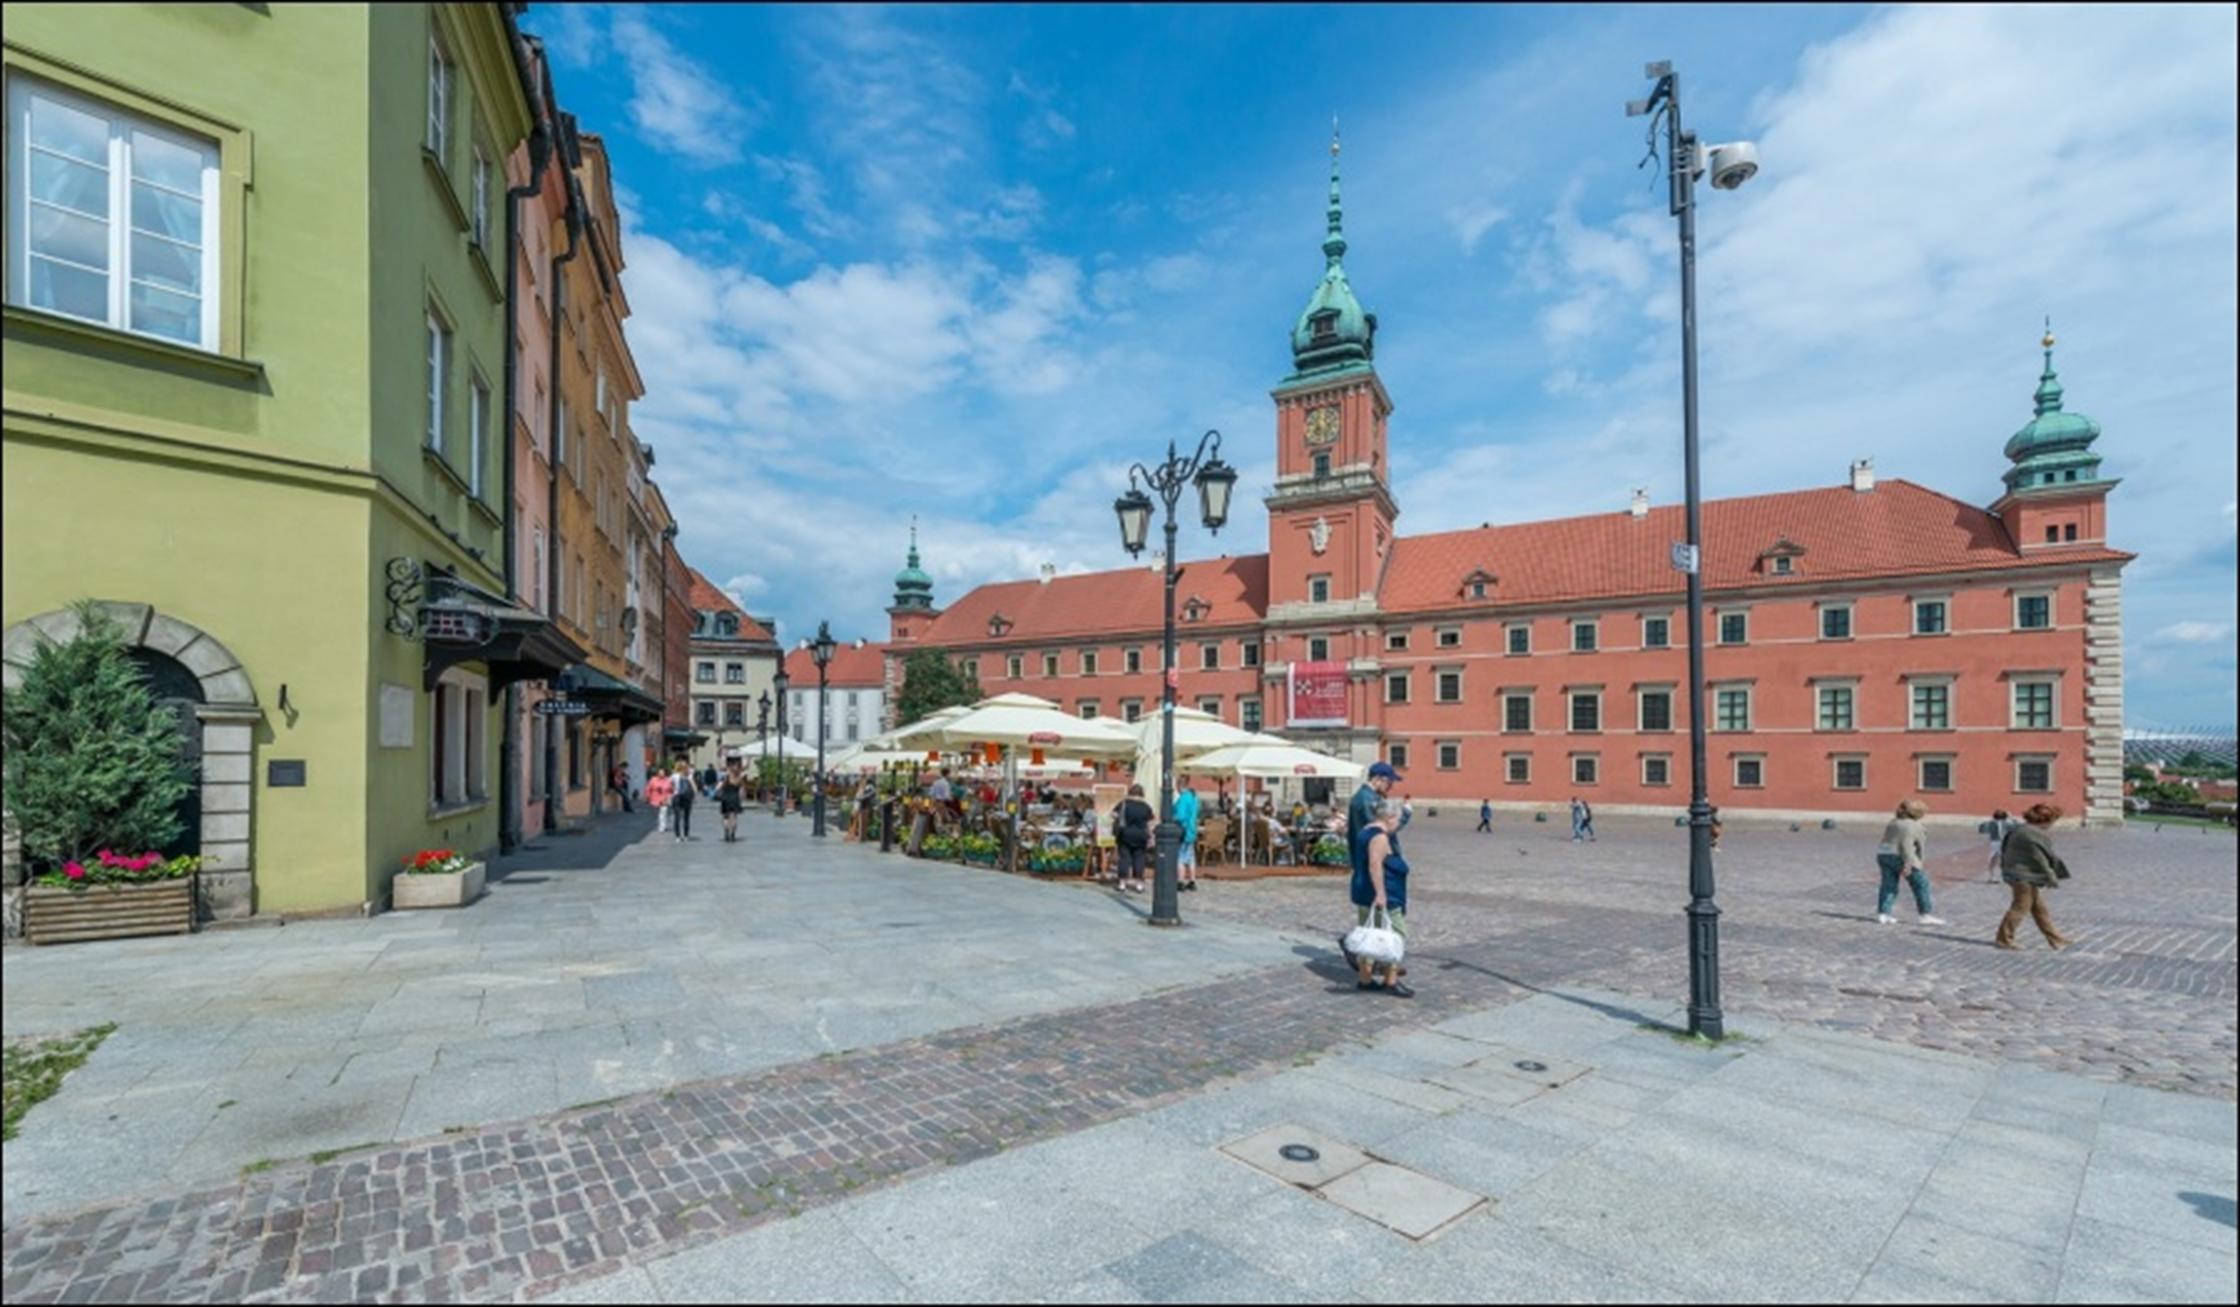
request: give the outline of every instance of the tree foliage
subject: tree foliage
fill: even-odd
[[[2202,805],[2202,796],[2194,786],[2178,781],[2152,781],[2134,786],[2133,796],[2160,805],[2197,806]]]
[[[969,673],[938,650],[922,649],[909,654],[904,663],[902,688],[897,700],[897,722],[902,725],[913,723],[942,708],[954,706],[968,706],[983,697],[975,674]]]
[[[163,849],[181,833],[177,809],[196,780],[179,757],[180,727],[175,715],[153,698],[144,672],[128,656],[115,622],[88,601],[75,605],[82,631],[66,644],[43,644],[34,654],[19,688],[7,694],[0,718],[7,806],[31,870],[44,870],[70,861],[91,862],[103,847],[125,855]]]

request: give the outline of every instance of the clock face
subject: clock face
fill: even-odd
[[[1310,446],[1321,446],[1336,443],[1340,433],[1339,408],[1335,405],[1326,405],[1309,410],[1306,416],[1305,433],[1306,443]]]

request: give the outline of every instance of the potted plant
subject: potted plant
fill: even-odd
[[[997,836],[984,832],[974,832],[963,837],[962,850],[965,861],[980,865],[994,865],[999,858],[1002,846]]]
[[[1309,861],[1312,866],[1346,866],[1349,860],[1344,842],[1334,835],[1324,835],[1318,839],[1310,851]]]
[[[36,874],[25,892],[24,933],[29,943],[38,944],[187,932],[193,927],[195,902],[193,877],[202,859],[184,854],[167,860],[157,851],[125,856],[105,848],[98,851],[92,864],[71,860],[58,868]]]
[[[485,864],[448,848],[419,851],[403,859],[404,869],[392,882],[392,905],[398,909],[445,908],[463,906],[480,897],[485,881]]]
[[[920,844],[919,856],[931,859],[946,860],[954,856],[958,850],[956,837],[944,834],[935,833],[926,835]]]

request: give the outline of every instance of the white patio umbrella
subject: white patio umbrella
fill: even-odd
[[[941,747],[937,732],[941,726],[969,711],[965,706],[955,706],[937,710],[916,722],[905,725],[867,741],[867,746],[883,750],[918,751]]]
[[[919,751],[875,749],[866,744],[858,744],[827,760],[827,766],[829,771],[865,774],[876,772],[890,765],[924,765],[924,754]]]
[[[1178,705],[1174,711],[1175,754],[1178,760],[1197,756],[1222,747],[1253,742],[1284,743],[1276,737],[1263,735],[1226,724],[1217,717],[1202,710]],[[1162,724],[1158,712],[1153,712],[1134,723],[1139,742],[1134,774],[1135,781],[1143,785],[1147,795],[1158,795],[1162,782]]]
[[[814,742],[796,741],[788,735],[780,735],[773,732],[767,736],[750,738],[737,744],[727,745],[725,751],[727,755],[735,755],[748,763],[763,757],[777,757],[792,761],[805,761],[814,762],[817,752]]]
[[[1326,755],[1270,736],[1257,741],[1231,745],[1176,762],[1177,773],[1197,775],[1222,775],[1276,779],[1291,777],[1354,780],[1365,770],[1360,764]],[[1240,833],[1240,860],[1248,856],[1249,811]]]
[[[963,748],[975,744],[1000,744],[1015,750],[1042,749],[1047,757],[1104,759],[1132,757],[1140,744],[1132,728],[1109,717],[1082,718],[1065,712],[1050,701],[1024,694],[1002,694],[982,701],[963,714],[941,723],[935,733],[944,744]]]

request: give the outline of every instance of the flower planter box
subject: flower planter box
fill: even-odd
[[[78,888],[26,885],[23,900],[25,937],[31,944],[42,944],[191,932],[194,918],[194,880],[191,876],[145,883],[94,885]]]
[[[471,903],[481,896],[484,886],[486,865],[479,861],[470,864],[463,872],[447,874],[426,874],[400,873],[392,880],[392,901],[395,909],[455,908]]]

